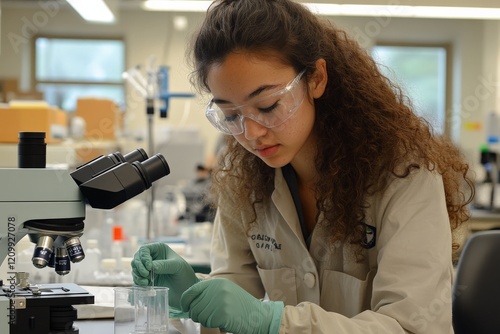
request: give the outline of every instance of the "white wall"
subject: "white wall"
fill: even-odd
[[[152,13],[141,11],[121,11],[119,18],[119,23],[115,25],[91,25],[86,23],[74,12],[58,6],[50,11],[42,8],[3,8],[1,17],[0,66],[0,77],[21,77],[22,88],[28,89],[30,85],[30,42],[30,38],[35,34],[47,34],[71,36],[107,36],[124,38],[126,43],[126,68],[141,65],[146,66],[153,55],[156,64],[170,66],[170,88],[172,92],[194,92],[189,83],[187,77],[190,71],[185,60],[185,46],[193,28],[202,17],[201,14],[186,14],[190,25],[186,31],[175,31],[173,27],[173,15],[168,13]],[[172,99],[170,103],[168,119],[155,118],[155,124],[160,128],[167,126],[198,126],[205,141],[207,154],[214,148],[218,134],[204,118],[204,99]],[[144,100],[134,89],[128,88],[127,95],[126,125],[131,132],[146,132],[146,121]],[[189,106],[189,116],[185,117],[184,112]]]
[[[498,64],[500,52],[499,40],[500,22],[496,21],[418,19],[363,18],[342,17],[333,20],[355,36],[366,48],[377,41],[446,43],[452,46],[453,58],[453,103],[450,107],[454,116],[454,137],[474,162],[478,159],[479,145],[484,142],[484,131],[475,129],[469,125],[483,122],[486,111],[500,109],[498,82],[500,68]],[[190,70],[184,59],[185,47],[191,32],[203,17],[203,14],[185,13],[189,23],[187,31],[176,31],[173,27],[173,14],[169,13],[122,10],[119,16],[119,23],[115,25],[91,25],[84,23],[80,17],[72,11],[61,8],[4,8],[1,14],[1,30],[0,77],[22,77],[23,87],[29,86],[29,39],[34,33],[94,36],[120,36],[125,39],[127,47],[126,63],[128,67],[146,63],[151,55],[155,55],[157,63],[171,67],[170,87],[173,92],[188,92],[192,90],[187,79]],[[194,99],[190,101],[178,99],[171,102],[168,120],[155,120],[158,125],[179,126],[187,105],[190,112],[185,125],[198,126],[207,145],[207,153],[212,152],[218,133],[210,127],[203,114],[205,99]],[[145,129],[144,102],[134,92],[129,90],[127,105],[127,123],[130,129]]]

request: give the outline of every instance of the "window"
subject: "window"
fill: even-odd
[[[408,46],[386,45],[375,45],[372,50],[372,54],[376,61],[381,64],[380,68],[383,74],[392,80],[401,87],[414,104],[417,114],[428,120],[437,134],[449,134],[447,127],[447,95],[450,90],[447,87],[447,75],[449,75],[447,68],[447,60],[448,54],[446,46],[418,46],[412,45]]]
[[[43,92],[46,101],[67,111],[75,111],[76,101],[79,97],[94,97],[109,98],[120,104],[124,104],[124,88],[122,74],[125,69],[125,48],[123,40],[117,39],[92,39],[37,36],[35,40],[34,53],[34,81],[36,89]]]

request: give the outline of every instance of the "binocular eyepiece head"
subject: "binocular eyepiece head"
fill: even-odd
[[[83,165],[78,167],[71,175],[75,182],[79,185],[88,181],[97,175],[117,165],[125,162],[132,163],[136,161],[142,162],[148,159],[148,156],[145,151],[141,148],[139,148],[125,155],[118,152],[113,153],[106,156],[101,156],[97,157]]]
[[[160,153],[144,161],[124,162],[120,163],[94,176],[89,180],[79,185],[81,191],[84,195],[89,203],[93,208],[104,209],[110,209],[141,193],[152,186],[152,183],[164,176],[168,175],[170,171],[168,164],[165,159]]]

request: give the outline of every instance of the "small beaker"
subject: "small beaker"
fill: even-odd
[[[114,316],[114,334],[168,334],[169,324],[168,288],[164,287],[135,287],[118,287],[114,289],[115,293]]]

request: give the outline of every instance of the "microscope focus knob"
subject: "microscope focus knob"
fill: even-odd
[[[27,272],[16,272],[15,275],[16,279],[16,283],[20,288],[24,289],[29,287],[29,273]]]

